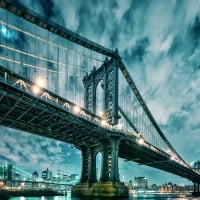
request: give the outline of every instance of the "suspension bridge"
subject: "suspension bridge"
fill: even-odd
[[[47,169],[46,171],[43,171],[41,178],[40,178],[39,174],[35,171],[32,173],[27,172],[14,165],[3,162],[4,163],[0,163],[0,197],[4,199],[7,199],[11,197],[18,196],[49,196],[66,195],[71,189],[78,181],[78,175],[74,174],[68,176],[62,172],[57,172],[57,174],[53,176],[52,172]]]
[[[194,184],[194,190],[199,192],[200,173],[187,164],[176,151],[162,132],[147,106],[130,75],[117,50],[110,50],[77,34],[15,2],[6,0],[0,0],[0,12],[1,16],[0,25],[0,125],[16,129],[70,143],[82,152],[82,171],[80,181],[72,190],[72,195],[88,195],[101,196],[106,194],[112,196],[128,196],[128,190],[120,181],[118,167],[118,157],[169,172],[191,180]],[[100,181],[96,177],[96,156],[99,151],[102,156]]]

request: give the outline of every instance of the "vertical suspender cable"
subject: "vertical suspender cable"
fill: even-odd
[[[59,94],[59,90],[58,85],[59,87],[58,83],[59,79],[59,57],[60,45],[59,38],[57,35],[57,40],[58,44],[57,49],[57,67],[56,65],[57,69],[56,67],[55,80],[55,90],[56,94]]]
[[[23,57],[22,53],[20,53],[21,57],[20,55],[20,61],[19,59],[20,65],[19,63],[18,67],[19,65],[18,72],[22,77],[23,75]],[[20,23],[22,31],[23,29],[24,31],[23,23]],[[19,49],[22,51],[22,50],[21,46]],[[23,51],[24,51],[24,50],[23,49]]]
[[[48,67],[49,63],[48,60],[50,60],[49,57],[49,33],[47,30],[47,58],[46,71],[46,86],[48,89],[49,85],[49,79],[48,74],[49,76],[48,71],[48,69],[49,65]]]
[[[66,50],[66,65],[67,63],[66,68],[66,77],[67,75],[65,85],[66,89],[65,87],[66,92],[65,95],[66,93],[65,97],[68,98],[69,94],[68,92],[69,90],[69,80],[68,76],[69,76],[68,70],[69,62],[68,55],[69,57],[68,53],[69,54],[68,52],[70,51],[66,48],[65,52]]]
[[[8,46],[8,38],[7,40],[8,36],[8,31],[6,31],[6,37],[5,42],[6,40],[6,46]],[[7,48],[5,50],[5,57],[7,60],[8,55]],[[8,22],[8,14],[6,11],[6,24],[7,22],[6,26],[7,26]],[[6,66],[5,64],[6,68],[8,68],[8,62],[9,61],[5,60],[6,64],[5,62]],[[8,27],[6,27],[6,28],[7,28]],[[13,63],[13,65],[14,65],[14,64]],[[13,68],[14,68],[14,67],[13,66]]]
[[[78,105],[77,98],[77,76],[76,78],[77,74],[77,44],[75,44],[75,51],[74,64],[74,68],[75,72],[74,76],[75,84],[75,101]]]
[[[75,52],[74,51],[72,52],[73,58],[73,65],[72,63],[73,67],[73,78],[72,76],[73,84],[73,102],[75,102],[75,71],[74,66],[75,60],[74,62],[75,58]],[[74,49],[74,46],[73,47]]]
[[[36,25],[35,29],[36,27],[36,31],[35,44],[35,55],[37,56],[36,61],[36,65],[34,69],[35,75],[36,75],[38,64],[38,56],[37,52],[38,40],[38,29]]]

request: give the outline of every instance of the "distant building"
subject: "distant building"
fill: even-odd
[[[63,181],[67,181],[68,179],[68,175],[64,174],[63,177]]]
[[[13,173],[12,176],[12,180],[19,180],[21,177],[19,173]]]
[[[79,178],[78,175],[79,174],[72,174],[68,177],[70,181],[75,180],[77,180]]]
[[[127,188],[133,189],[133,181],[131,180],[130,179],[128,183],[124,183],[129,187]]]
[[[37,180],[39,175],[38,174],[37,170],[36,172],[35,170],[32,174],[32,180]]]
[[[57,176],[58,180],[63,180],[64,175],[64,171],[62,170],[57,170]]]
[[[135,177],[133,184],[134,189],[147,189],[148,187],[148,179],[145,177]]]
[[[52,171],[49,171],[48,180],[52,180],[53,179],[53,175]]]
[[[12,179],[12,165],[10,164],[6,164],[8,163],[0,165],[0,177],[1,179],[5,179],[9,181],[13,180]]]
[[[42,172],[42,179],[44,180],[48,180],[49,176],[49,169],[47,168],[46,170]]]
[[[1,164],[0,167],[0,178],[3,179],[7,179],[8,174],[7,165],[8,164]]]

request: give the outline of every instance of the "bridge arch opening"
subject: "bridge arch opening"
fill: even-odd
[[[96,86],[96,95],[95,93],[96,97],[96,115],[101,116],[103,115],[104,111],[104,106],[103,104],[104,100],[104,96],[103,81],[101,80],[100,79]]]
[[[101,180],[100,179],[101,171],[102,155],[101,152],[98,152],[96,156],[96,171],[97,181]]]

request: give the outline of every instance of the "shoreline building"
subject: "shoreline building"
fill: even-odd
[[[145,177],[135,177],[134,181],[133,182],[133,187],[135,190],[139,190],[148,189],[148,179]]]

